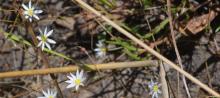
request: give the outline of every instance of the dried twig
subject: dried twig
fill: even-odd
[[[164,67],[164,65],[161,61],[160,66],[160,75],[162,87],[162,90],[163,98],[169,98],[169,92],[166,79],[166,73]]]
[[[183,66],[181,58],[179,52],[176,42],[175,37],[174,28],[172,22],[171,7],[171,5],[170,0],[167,0],[167,3],[168,15],[170,27],[172,39],[173,44],[175,51],[178,61],[178,65],[179,64],[181,69],[183,70]],[[184,75],[182,75],[182,79],[184,84],[185,89],[187,93],[188,98],[192,98],[191,97],[188,87],[186,83],[186,80]],[[179,80],[179,77],[178,78]],[[179,89],[178,90],[179,92]]]

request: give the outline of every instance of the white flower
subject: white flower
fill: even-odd
[[[83,82],[84,82],[86,78],[83,76],[83,70],[80,71],[80,73],[77,69],[76,75],[74,75],[71,73],[70,72],[70,76],[67,76],[69,80],[65,81],[66,82],[70,84],[65,88],[70,88],[75,87],[76,91],[79,89],[79,86],[84,86]]]
[[[23,4],[22,3],[22,7],[23,7],[25,11],[23,13],[26,19],[30,19],[29,20],[31,23],[32,21],[33,16],[35,19],[39,20],[39,17],[36,15],[39,14],[43,12],[42,10],[35,10],[35,8],[36,7],[32,6],[31,1],[32,0],[30,0],[28,6],[27,6]]]
[[[41,30],[42,29],[39,29],[40,33],[39,37],[38,35],[37,38],[40,42],[39,41],[38,47],[40,47],[41,45],[42,51],[45,47],[45,44],[46,46],[50,51],[51,49],[50,44],[48,43],[55,44],[57,43],[53,40],[48,38],[53,32],[53,30],[49,30],[51,31],[47,32],[47,26],[44,31],[43,33]]]
[[[159,88],[160,88],[161,84],[157,84],[159,83],[153,81],[152,79],[151,81],[148,85],[148,86],[150,90],[150,95],[152,95],[152,98],[158,98],[158,94],[161,94],[161,92]]]
[[[96,45],[98,47],[93,50],[96,52],[96,57],[101,57],[101,58],[105,56],[106,56],[107,50],[107,49],[104,43],[103,44],[103,40],[99,41],[98,42]]]
[[[50,90],[48,89],[46,93],[44,90],[42,91],[44,95],[44,97],[37,97],[40,98],[56,98],[56,96],[57,92],[55,91]]]

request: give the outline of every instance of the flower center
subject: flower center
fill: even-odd
[[[106,52],[108,50],[105,48],[101,48],[101,50],[100,48],[101,52]]]
[[[77,79],[74,81],[76,85],[80,85],[81,81],[80,79]]]
[[[47,41],[47,37],[43,35],[42,34],[41,38],[43,42],[46,42]]]
[[[53,96],[49,96],[48,98],[53,98]]]
[[[32,17],[34,13],[33,8],[31,8],[26,11],[28,11],[28,15]]]
[[[159,88],[158,85],[154,85],[153,87],[153,91],[156,92],[160,89]]]

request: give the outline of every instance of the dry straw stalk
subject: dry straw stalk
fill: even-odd
[[[0,73],[0,78],[19,77],[24,76],[26,76],[39,75],[55,73],[62,73],[73,72],[77,70],[78,69],[80,69],[81,68],[75,65],[70,65],[66,67],[54,68],[40,69],[32,70],[16,71],[8,72],[4,72]],[[140,67],[153,65],[154,66],[158,66],[158,64],[156,60],[150,60],[146,61],[138,61],[128,62],[114,63],[102,64],[90,65],[86,65],[82,67],[83,69],[92,70],[97,70],[114,69],[124,68],[135,67]]]

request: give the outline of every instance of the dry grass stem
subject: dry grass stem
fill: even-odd
[[[164,67],[164,65],[161,61],[160,68],[160,79],[161,77],[162,90],[163,98],[169,98],[169,90],[167,84],[166,77],[166,73]]]
[[[173,22],[171,11],[171,4],[170,0],[167,0],[167,6],[169,21],[170,28],[172,39],[172,40],[175,51],[177,57],[178,63],[179,64],[181,69],[184,70],[183,67],[182,60],[180,56],[178,48],[176,42],[174,30],[174,29],[172,21]],[[188,98],[191,98],[190,92],[189,91],[188,86],[186,82],[185,76],[183,74],[182,76],[182,80],[184,84],[185,89],[187,93]],[[179,77],[178,75],[178,79],[179,81]],[[179,88],[178,91],[179,93]],[[179,82],[178,83],[179,85]]]
[[[70,65],[66,67],[52,68],[43,69],[29,70],[20,71],[4,72],[0,73],[0,78],[18,77],[25,76],[40,75],[56,73],[64,73],[73,72],[77,70],[78,69],[80,69],[81,68],[75,65]],[[157,61],[154,60],[150,61],[152,60],[148,60],[146,61],[142,61],[126,62],[116,63],[100,64],[90,65],[86,65],[83,67],[82,67],[83,69],[92,70],[98,70],[115,69],[123,68],[140,67],[149,66],[151,65],[158,66],[158,65]]]

